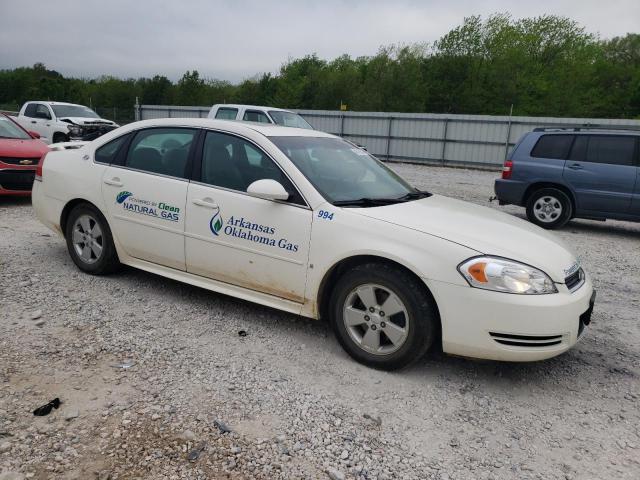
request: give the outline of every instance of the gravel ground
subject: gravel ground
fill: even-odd
[[[0,479],[160,479],[325,478],[392,479],[636,479],[640,477],[640,324],[640,223],[574,221],[557,234],[575,247],[599,291],[593,322],[580,344],[568,353],[548,361],[526,364],[482,362],[433,354],[408,370],[389,374],[368,369],[348,359],[324,323],[301,318],[130,269],[108,277],[92,277],[79,273],[68,256],[63,241],[37,222],[28,200],[0,199]],[[496,173],[395,164],[394,168],[417,186],[487,206]],[[32,410],[56,397],[64,402],[44,418],[32,416]],[[508,207],[503,209],[520,216],[523,209]]]

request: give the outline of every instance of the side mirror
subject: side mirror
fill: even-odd
[[[290,195],[278,181],[271,179],[262,179],[254,182],[248,186],[247,193],[252,196],[269,200],[287,200]]]
[[[27,131],[28,134],[34,139],[40,139],[41,137],[41,136],[38,132],[32,131]]]

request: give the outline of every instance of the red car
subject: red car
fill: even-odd
[[[0,113],[0,195],[8,195],[27,196],[31,194],[36,168],[42,156],[49,151],[48,146],[40,140],[38,133],[26,131],[8,116]]]

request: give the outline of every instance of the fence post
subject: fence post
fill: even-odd
[[[513,104],[511,104],[510,112],[508,122],[506,137],[505,144],[505,151],[504,160],[506,160],[509,152],[510,133],[511,131],[512,122]]]
[[[141,115],[139,101],[138,97],[136,97],[136,102],[134,106],[134,115],[135,121],[137,121],[141,120]]]
[[[344,120],[345,116],[342,112],[340,115],[340,136],[342,137],[344,134]]]
[[[447,134],[448,130],[449,118],[445,118],[444,123],[444,128],[442,141],[441,162],[443,166],[445,165],[446,161],[446,152]]]
[[[167,109],[167,114],[168,118],[171,118],[172,117],[171,113],[171,109],[169,106]]]
[[[392,125],[394,118],[393,116],[389,116],[388,129],[387,135],[386,152],[385,157],[388,162],[390,158],[390,145],[391,141]]]

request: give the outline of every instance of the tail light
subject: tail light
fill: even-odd
[[[504,163],[502,171],[502,179],[510,179],[512,175],[512,172],[513,164],[512,160],[506,160]]]
[[[47,154],[49,152],[45,152],[40,159],[36,168],[35,179],[37,181],[42,181],[43,167],[44,162]]]

